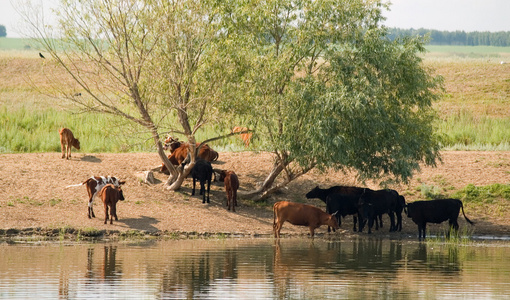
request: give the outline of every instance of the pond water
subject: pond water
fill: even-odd
[[[342,240],[284,238],[279,243],[270,238],[208,239],[78,244],[53,243],[37,244],[0,243],[0,299],[258,299],[372,299],[379,298],[402,299],[447,299],[458,298],[481,299],[510,299],[510,243],[506,241],[489,241],[460,243],[425,242],[362,238]]]

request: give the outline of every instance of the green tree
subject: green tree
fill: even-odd
[[[213,2],[200,0],[178,0],[174,1],[156,0],[118,0],[114,1],[104,0],[93,1],[61,0],[57,11],[58,25],[50,26],[39,21],[44,20],[37,14],[38,10],[30,10],[36,14],[32,16],[28,10],[25,14],[25,19],[32,29],[32,36],[48,54],[43,64],[52,88],[45,92],[64,100],[70,101],[83,111],[111,114],[127,120],[136,127],[133,132],[142,130],[151,136],[161,158],[171,173],[167,184],[171,190],[178,189],[195,163],[195,156],[183,170],[172,165],[164,152],[160,136],[166,132],[176,133],[187,137],[192,151],[196,151],[195,134],[199,129],[215,120],[217,106],[225,70],[222,56],[217,55],[219,42],[223,36],[218,34],[219,29]],[[66,86],[65,82],[50,74],[55,66],[64,69],[73,80],[71,85]]]
[[[7,36],[6,27],[4,25],[0,25],[0,37],[5,37]]]
[[[263,148],[274,153],[274,166],[260,188],[252,193],[263,198],[315,167],[323,169],[331,167],[343,170],[356,170],[361,179],[396,180],[407,180],[422,162],[432,166],[439,156],[439,142],[433,131],[432,124],[435,114],[431,104],[438,96],[442,81],[422,66],[419,54],[424,52],[423,41],[417,38],[409,38],[390,41],[387,37],[387,30],[381,26],[381,10],[386,7],[379,1],[296,1],[290,0],[232,1],[225,5],[228,12],[224,17],[228,34],[236,37],[236,42],[228,45],[233,61],[240,61],[235,80],[231,80],[229,85],[230,97],[225,97],[224,108],[234,108],[246,122],[255,126]]]

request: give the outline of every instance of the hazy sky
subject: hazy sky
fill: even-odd
[[[473,31],[510,31],[510,0],[390,0],[391,4],[390,11],[385,14],[387,18],[386,25],[390,27],[395,27],[407,29],[412,28],[416,29],[421,28],[452,31],[463,30],[468,32]]]
[[[390,27],[397,27],[406,29],[413,28],[422,28],[453,31],[457,30],[472,31],[510,31],[510,0],[391,0],[392,4],[390,11],[385,13],[387,20],[385,24]],[[0,24],[7,27],[7,37],[17,37],[21,36],[16,32],[16,24],[19,19],[19,17],[11,4],[12,0],[0,0]],[[53,0],[42,1],[47,9]],[[46,12],[45,15],[47,18],[50,12]]]

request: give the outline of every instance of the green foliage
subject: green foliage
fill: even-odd
[[[432,122],[435,116],[431,104],[437,99],[442,78],[430,76],[429,70],[423,69],[419,55],[424,51],[423,41],[417,38],[392,41],[388,40],[386,30],[380,26],[382,4],[377,1],[309,1],[299,2],[290,1],[267,1],[257,6],[258,1],[250,1],[241,4],[231,3],[229,12],[234,11],[235,19],[228,15],[231,26],[226,30],[230,36],[240,37],[236,42],[225,46],[232,55],[232,61],[241,61],[236,80],[223,104],[225,109],[234,107],[249,124],[257,124],[257,131],[263,136],[266,149],[276,153],[280,164],[287,169],[287,173],[304,172],[312,166],[356,169],[362,178],[407,180],[420,163],[434,164],[439,148],[438,140],[433,131]],[[237,97],[241,90],[250,101],[240,102]],[[291,170],[289,165],[295,162],[297,166]],[[235,53],[246,53],[242,59]]]
[[[447,197],[443,194],[444,190],[441,188],[433,185],[429,185],[422,183],[419,189],[421,193],[421,195],[427,199],[443,199]]]
[[[462,201],[476,203],[493,203],[497,199],[503,199],[509,201],[510,199],[510,184],[495,184],[484,186],[476,186],[470,183],[469,185],[453,194],[451,197],[461,199]]]
[[[4,25],[0,25],[0,37],[6,37],[7,33],[6,28]]]

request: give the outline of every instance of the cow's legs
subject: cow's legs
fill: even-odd
[[[235,213],[235,208],[237,205],[237,192],[236,190],[232,190],[231,192],[232,194],[233,210]]]
[[[192,193],[191,194],[192,196],[195,195],[196,180],[194,177],[193,180]]]
[[[401,212],[397,212],[396,215],[397,218],[396,231],[399,231],[399,233],[402,229],[402,216]]]
[[[205,185],[206,184],[202,181],[200,181],[200,195],[203,195],[203,203],[206,203]]]
[[[211,180],[207,180],[207,203],[210,203],[210,190]],[[205,190],[204,188],[204,192],[205,194]],[[235,212],[235,209],[234,210]]]
[[[65,158],[66,153],[65,144],[63,143],[61,143],[61,148],[62,158]]]
[[[456,235],[458,232],[459,226],[457,220],[455,219],[450,219],[449,222],[449,228],[448,237],[449,237],[451,232],[454,231]]]
[[[108,212],[109,214],[108,205],[106,204],[104,205],[105,209],[105,217],[104,224],[107,224],[108,218]]]
[[[423,235],[423,240],[425,240],[426,236],[426,222],[425,222],[421,224],[418,224],[419,238],[419,240],[421,240]]]
[[[274,230],[275,238],[280,238],[280,231],[282,227],[283,224],[284,223],[279,220],[277,220],[275,224]]]
[[[311,237],[312,239],[314,237],[314,233],[315,227],[314,226],[310,226],[309,228]]]
[[[89,199],[88,206],[88,218],[94,217],[95,219],[95,215],[93,211],[93,199],[94,195]]]

